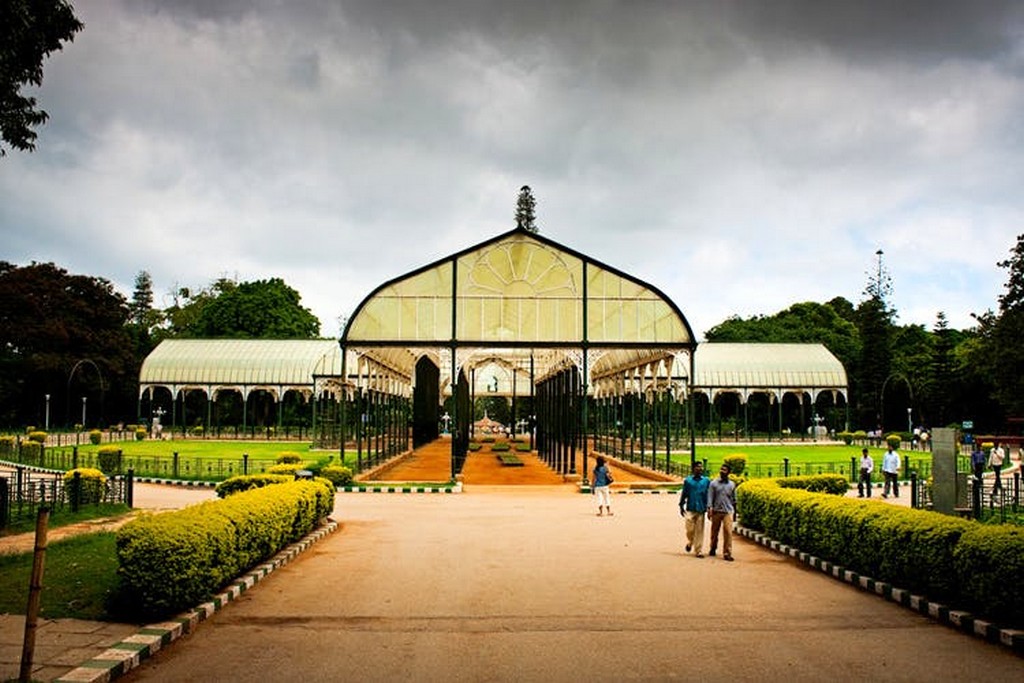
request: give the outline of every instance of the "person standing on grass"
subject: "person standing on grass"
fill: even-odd
[[[692,464],[691,473],[684,481],[679,503],[680,513],[684,518],[686,539],[685,552],[689,553],[693,549],[696,558],[703,558],[704,518],[707,511],[708,490],[710,483],[709,477],[704,476],[702,463],[697,461]]]
[[[873,458],[869,455],[869,451],[866,447],[862,449],[862,456],[860,460],[860,475],[858,483],[858,497],[871,497],[871,478],[874,466]]]
[[[898,477],[900,465],[900,456],[891,443],[887,444],[887,451],[883,458],[882,468],[884,479],[884,489],[882,497],[887,498],[889,494],[891,485],[894,497],[899,498],[899,488]]]
[[[711,482],[708,487],[707,510],[707,515],[711,522],[710,556],[716,556],[719,533],[721,531],[723,542],[723,560],[733,562],[732,549],[732,525],[736,510],[736,485],[729,477],[732,468],[727,464],[723,464],[720,469],[719,478]]]
[[[611,508],[610,487],[613,480],[605,460],[604,456],[596,456],[596,464],[593,474],[593,492],[598,502],[598,516],[603,516],[605,509],[610,517],[613,513]]]

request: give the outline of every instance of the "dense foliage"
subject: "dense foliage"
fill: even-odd
[[[73,40],[75,34],[83,28],[70,5],[62,0],[4,0],[0,5],[0,140],[14,149],[25,151],[34,150],[37,134],[34,129],[46,122],[49,115],[38,107],[35,97],[23,95],[21,91],[25,85],[41,86],[43,77],[43,61],[51,53],[62,49],[63,43]],[[7,153],[0,144],[0,157]]]

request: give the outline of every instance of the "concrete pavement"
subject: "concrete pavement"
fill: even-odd
[[[673,496],[627,495],[614,497],[615,517],[595,517],[592,499],[560,488],[496,487],[450,496],[384,494],[340,495],[336,514],[342,527],[181,640],[126,676],[131,681],[236,680],[254,677],[275,681],[574,681],[578,680],[917,681],[967,675],[993,681],[1019,681],[1022,660],[1005,649],[968,636],[741,539],[736,539],[736,563],[682,554],[682,525]]]

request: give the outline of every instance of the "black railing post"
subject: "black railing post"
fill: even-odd
[[[78,447],[76,444],[73,448],[72,461],[72,469],[78,469]]]
[[[911,471],[910,474],[911,496],[911,507],[915,509],[919,508],[918,480],[916,471]]]
[[[789,458],[785,456],[784,461],[784,468],[783,466],[784,477],[788,478],[790,475]]]
[[[129,508],[133,508],[133,496],[134,474],[134,469],[129,467],[125,480],[125,502]]]
[[[174,478],[179,478],[179,454],[176,450],[173,454],[172,470]]]
[[[248,473],[248,459],[249,457],[247,453],[243,453],[243,475],[247,475]]]
[[[972,492],[972,514],[975,519],[980,519],[981,515],[982,492],[983,484],[983,479],[975,477]]]
[[[9,523],[10,511],[10,499],[8,478],[4,477],[0,477],[0,529],[6,528]]]
[[[71,484],[71,490],[69,493],[71,508],[71,512],[78,512],[81,500],[81,488],[82,484],[81,479],[81,473],[76,470],[73,475],[73,478]]]
[[[859,481],[857,464],[855,457],[851,457],[850,462],[851,466],[850,473],[850,478],[851,482],[855,482]]]

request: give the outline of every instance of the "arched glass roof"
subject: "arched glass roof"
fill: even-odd
[[[294,387],[312,387],[315,376],[339,376],[341,372],[341,351],[335,340],[169,339],[161,342],[146,358],[140,371],[140,392],[151,386],[179,387],[183,386]]]
[[[602,348],[605,363],[616,363],[607,357],[620,349],[631,359],[640,348],[692,349],[695,340],[689,324],[674,303],[653,286],[537,234],[518,228],[382,284],[359,305],[346,327],[340,343],[347,348],[356,347],[372,358],[389,346],[440,348],[475,348],[473,356],[489,357],[488,348]],[[555,363],[565,359],[556,354],[544,354]],[[537,367],[537,374],[543,376],[548,368]]]

